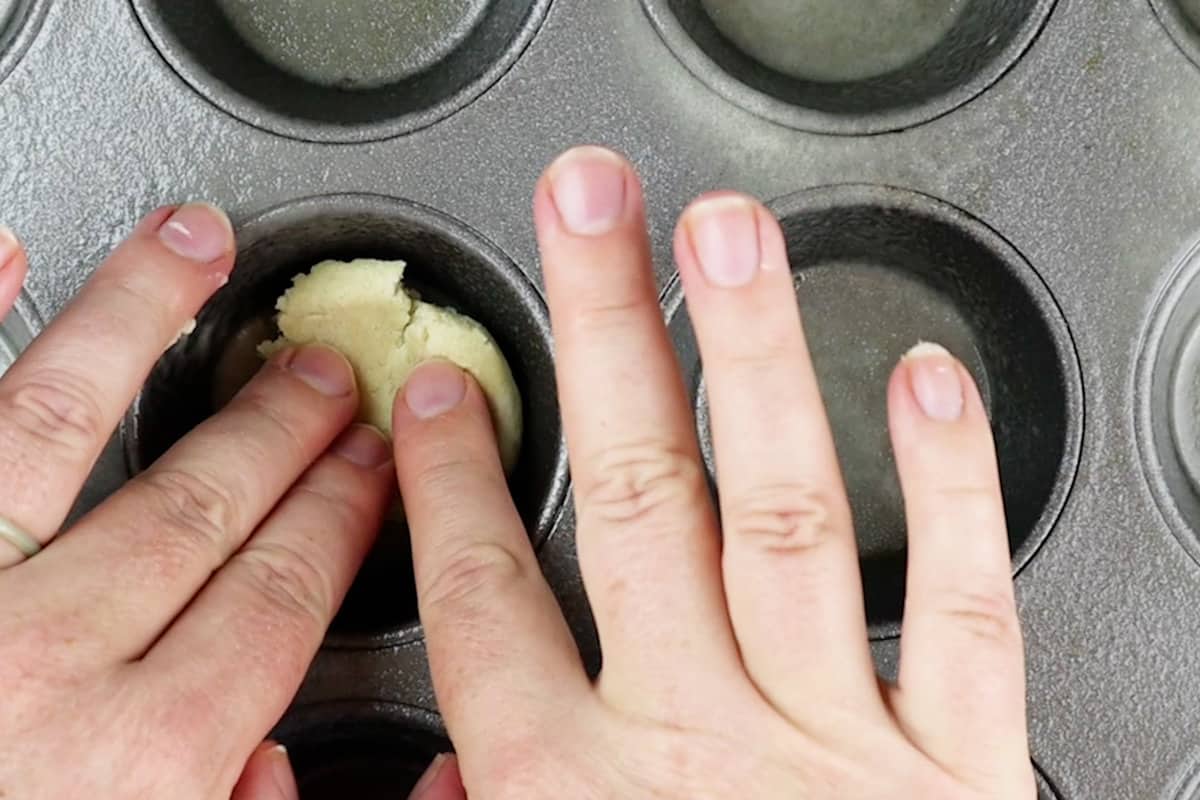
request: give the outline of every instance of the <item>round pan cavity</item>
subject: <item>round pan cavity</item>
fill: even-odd
[[[1200,279],[1200,245],[1196,245],[1180,261],[1154,311],[1139,361],[1137,386],[1138,442],[1149,485],[1172,530],[1191,556],[1200,563]]]
[[[665,42],[692,73],[725,98],[776,123],[819,133],[860,135],[899,131],[942,116],[981,94],[1014,65],[1034,41],[1052,11],[1055,0],[912,0],[886,4],[861,0],[642,0],[645,11]]]
[[[293,138],[321,142],[359,142],[388,138],[432,125],[464,107],[492,86],[515,62],[533,38],[545,15],[551,0],[423,0],[407,3],[363,0],[131,0],[149,36],[169,64],[199,93],[232,115],[261,128]]]
[[[303,800],[392,800],[407,797],[435,756],[451,751],[435,714],[406,706],[371,702],[344,702],[300,708],[292,711],[273,734],[273,738],[286,746]]]
[[[50,4],[49,0],[0,0],[0,82],[6,77],[24,53],[39,31],[41,23]]]
[[[218,292],[197,318],[197,329],[166,353],[154,369],[122,426],[130,471],[144,470],[175,442],[209,416],[258,369],[255,345],[273,334],[274,304],[295,277],[325,259],[382,258],[408,261],[408,283],[430,301],[450,306],[477,319],[492,333],[510,363],[524,402],[525,431],[521,456],[510,481],[516,504],[536,546],[547,539],[567,491],[567,467],[556,397],[548,313],[536,288],[502,252],[456,219],[415,203],[372,195],[336,195],[304,199],[272,209],[240,227],[238,262],[229,284]],[[419,629],[409,541],[402,526],[387,525],[332,626],[329,644],[347,647],[382,647],[417,637]]]
[[[1161,22],[1177,45],[1196,65],[1200,67],[1200,0],[1149,0]]]
[[[886,384],[899,359],[919,341],[937,341],[956,353],[977,378],[992,421],[999,456],[1015,574],[1032,558],[1055,524],[1075,477],[1082,437],[1082,386],[1078,363],[1066,323],[1044,283],[1015,248],[984,223],[946,203],[924,195],[889,187],[852,185],[816,189],[787,197],[772,204],[785,232],[812,355],[836,441],[854,513],[871,637],[884,638],[899,634],[905,588],[906,538],[902,499],[887,432]],[[700,440],[710,471],[716,474],[699,351],[678,283],[668,294],[669,324],[695,395]]]

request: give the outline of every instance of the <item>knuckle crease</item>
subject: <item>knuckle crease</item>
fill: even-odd
[[[191,546],[208,555],[219,565],[225,561],[226,542],[239,526],[240,516],[238,500],[230,494],[229,490],[210,477],[197,473],[173,469],[151,469],[138,479],[143,487],[149,489],[155,499],[161,519],[171,535],[184,537]]]
[[[335,592],[328,572],[318,567],[314,559],[295,546],[279,542],[257,543],[243,551],[239,557],[241,565],[257,595],[261,596],[292,619],[310,620],[323,627],[332,615]]]
[[[21,432],[33,439],[35,446],[46,446],[53,450],[56,455],[76,462],[108,437],[104,429],[104,414],[97,401],[98,393],[78,378],[65,371],[54,370],[38,375],[36,379],[16,386],[0,400],[0,405],[7,411],[3,415]]]
[[[423,595],[425,601],[430,607],[448,609],[470,608],[490,603],[503,594],[504,588],[520,581],[524,575],[525,568],[519,558],[508,549],[496,543],[486,542],[475,542],[462,546],[447,558],[431,579]]]
[[[636,525],[667,521],[665,515],[693,507],[705,493],[705,481],[698,460],[691,454],[663,442],[640,442],[608,448],[594,459],[589,471],[594,476],[586,486],[581,485],[578,492],[581,514],[593,514],[604,523],[618,525]]]
[[[781,555],[795,555],[822,549],[837,537],[832,502],[827,492],[810,483],[795,483],[770,487],[756,491],[753,495],[731,501],[724,515],[726,534],[742,539],[769,553]]]

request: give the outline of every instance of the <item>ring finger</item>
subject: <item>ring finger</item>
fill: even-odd
[[[142,221],[130,237],[97,272],[72,303],[0,380],[0,474],[6,477],[0,489],[0,516],[44,545],[57,532],[106,441],[151,368],[212,293],[226,282],[233,265],[234,237],[228,220],[220,211],[204,205],[191,205],[157,210]],[[21,561],[21,554],[8,542],[0,540],[0,568]],[[0,279],[0,291],[7,289],[7,279]]]

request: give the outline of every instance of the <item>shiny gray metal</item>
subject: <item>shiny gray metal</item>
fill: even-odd
[[[1000,335],[1008,351],[979,361],[1044,359],[1046,382],[1066,375],[1061,412],[1078,458],[1050,486],[1061,506],[1016,578],[1028,655],[1033,758],[1065,800],[1192,799],[1200,752],[1200,518],[1187,510],[1189,484],[1170,431],[1170,366],[1191,330],[1188,255],[1200,237],[1200,79],[1193,26],[1182,26],[1165,0],[1063,0],[1030,4],[1009,49],[973,79],[896,110],[863,107],[830,126],[812,117],[821,93],[796,94],[790,108],[756,106],[742,73],[732,86],[704,69],[689,40],[666,30],[694,1],[562,0],[525,4],[517,34],[474,63],[490,65],[467,93],[412,107],[379,105],[376,115],[314,115],[312,107],[281,102],[266,112],[261,92],[227,91],[211,81],[212,63],[188,63],[151,16],[152,0],[18,0],[0,43],[0,217],[24,238],[33,256],[28,291],[40,315],[51,319],[142,214],[163,203],[196,197],[226,206],[244,233],[269,210],[311,197],[370,193],[436,209],[516,267],[536,295],[542,284],[528,204],[537,175],[561,150],[580,141],[607,144],[630,155],[646,181],[657,278],[664,291],[672,281],[671,230],[685,202],[709,188],[735,188],[772,201],[820,186],[851,184],[898,187],[959,209],[1009,244],[1040,283],[1038,308],[1054,307],[1053,337]],[[284,728],[302,750],[336,754],[338,741],[377,729],[353,717],[386,717],[400,727],[368,737],[381,742],[417,737],[416,751],[437,749],[435,705],[419,628],[393,640],[333,638],[316,663]],[[569,501],[546,530],[539,557],[594,669],[599,659],[574,556],[574,515]],[[119,447],[101,463],[82,505],[93,505],[128,475]],[[900,643],[884,637],[871,644],[882,672],[895,674]],[[943,291],[939,300],[959,312],[964,337],[984,315],[968,314]],[[523,387],[535,397],[550,397],[544,377]],[[836,270],[817,289],[838,298]],[[171,0],[197,14],[211,3]],[[364,108],[355,97],[341,109]],[[395,574],[398,592],[410,578]]]

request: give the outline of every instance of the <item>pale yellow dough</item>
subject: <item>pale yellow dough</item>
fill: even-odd
[[[406,263],[361,259],[350,262],[326,261],[316,265],[308,275],[299,276],[277,303],[280,338],[259,345],[259,352],[266,358],[289,346],[319,343],[341,351],[354,367],[362,397],[359,419],[378,428],[390,436],[393,401],[415,367],[428,359],[441,358],[456,364],[475,377],[488,400],[505,469],[511,472],[519,456],[523,424],[521,399],[509,365],[488,331],[480,323],[455,311],[422,301],[403,285]]]

